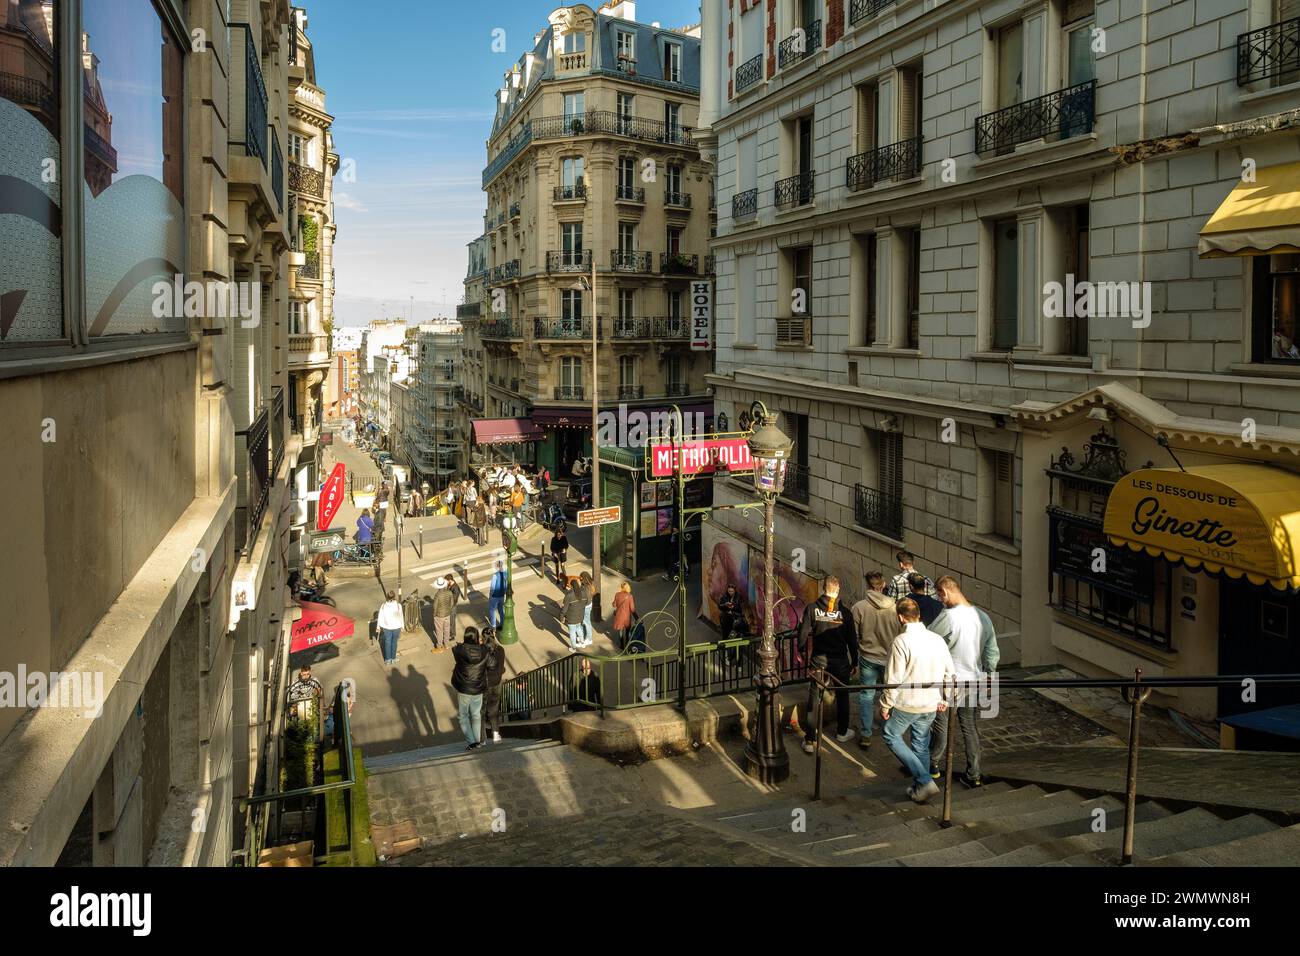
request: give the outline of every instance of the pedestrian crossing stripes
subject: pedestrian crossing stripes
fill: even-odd
[[[447,559],[413,567],[409,571],[432,585],[438,579],[450,573],[462,584],[468,583],[471,589],[487,591],[498,561],[503,571],[508,565],[505,549],[495,548],[481,553]],[[526,569],[540,577],[544,576],[538,555],[516,551],[513,563],[513,570],[517,574]]]

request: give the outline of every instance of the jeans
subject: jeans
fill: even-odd
[[[882,735],[885,742],[898,758],[906,770],[911,774],[916,785],[923,786],[933,782],[929,770],[930,743],[931,729],[936,717],[935,712],[923,713],[912,713],[893,708],[882,729]],[[902,739],[904,733],[910,726],[911,732],[910,748]]]
[[[825,655],[814,655],[809,663],[810,670],[821,669],[825,671],[829,683],[833,685],[835,681],[846,684],[851,682],[848,676],[848,662],[838,662],[829,665]],[[818,695],[822,690],[810,680],[805,719],[805,741],[815,741]],[[836,691],[835,695],[836,725],[836,733],[841,737],[848,732],[850,725],[850,703],[848,691]]]
[[[399,635],[399,629],[393,628],[380,628],[380,635],[381,649],[385,663],[393,661],[397,656],[397,647]]]
[[[962,706],[956,708],[957,718],[962,734],[966,755],[966,774],[972,778],[981,777],[980,756],[980,740],[978,728],[979,708],[975,706]],[[944,712],[935,723],[931,745],[931,766],[937,766],[943,761],[948,737],[948,715]]]
[[[503,621],[504,601],[504,597],[490,597],[488,603],[488,615],[491,626],[495,628],[501,627]]]
[[[576,649],[584,644],[585,636],[585,632],[583,623],[568,624],[567,626],[570,648]]]
[[[872,735],[875,713],[874,702],[878,692],[874,690],[863,690],[858,693],[859,716],[861,727],[861,735],[864,740],[870,739]],[[857,684],[883,683],[885,667],[860,657]]]
[[[585,643],[591,644],[593,636],[592,619],[592,614],[593,604],[589,604],[584,607],[584,618],[583,625],[585,636]]]
[[[481,723],[483,698],[483,694],[468,694],[458,693],[459,720],[462,732],[468,744],[480,744],[482,730]]]

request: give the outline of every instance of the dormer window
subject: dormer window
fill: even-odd
[[[681,81],[681,59],[682,49],[680,44],[675,42],[665,42],[663,47],[664,79],[670,82],[676,83]]]
[[[560,53],[565,54],[571,54],[585,52],[585,44],[586,34],[582,32],[571,32],[562,35]]]

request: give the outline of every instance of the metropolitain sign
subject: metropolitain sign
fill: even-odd
[[[684,475],[710,474],[720,469],[736,472],[752,471],[753,463],[747,438],[729,438],[688,441],[679,446],[670,444],[653,445],[651,452],[651,477],[656,478],[672,477],[676,472],[677,456],[680,449],[681,471]]]

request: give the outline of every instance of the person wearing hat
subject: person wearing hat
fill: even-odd
[[[452,625],[458,593],[458,589],[448,574],[436,580],[436,589],[433,601],[434,645],[433,650],[436,654],[448,649]]]

